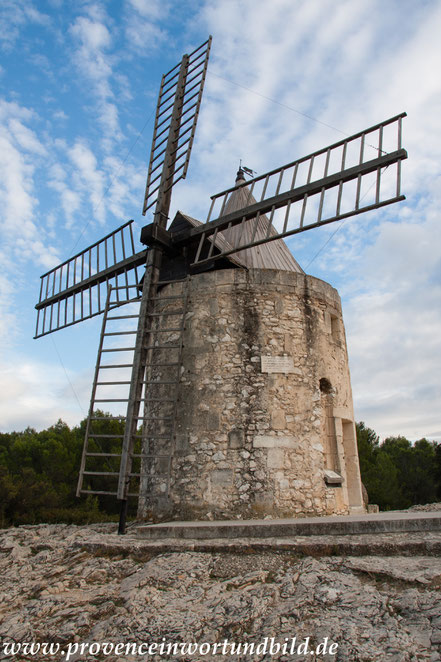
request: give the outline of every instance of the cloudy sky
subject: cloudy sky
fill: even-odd
[[[239,160],[260,174],[406,110],[403,141],[410,157],[402,166],[405,202],[306,233],[289,242],[304,270],[337,286],[343,301],[356,416],[383,437],[394,434],[441,439],[441,185],[441,3],[437,0],[76,0],[2,0],[0,7],[0,431],[47,427],[61,417],[72,426],[86,416],[100,324],[94,319],[38,340],[33,340],[40,275],[133,217],[139,228],[145,223],[141,211],[156,99],[161,75],[212,34],[213,44],[199,124],[187,180],[176,187],[171,206],[203,219],[211,195],[233,184]]]

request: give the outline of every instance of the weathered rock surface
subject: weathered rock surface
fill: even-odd
[[[55,642],[66,648],[71,642],[166,642],[260,642],[267,636],[281,642],[296,636],[298,641],[310,636],[312,642],[320,642],[326,637],[338,644],[337,655],[200,655],[192,656],[158,655],[71,655],[70,660],[213,660],[329,660],[370,662],[374,660],[404,662],[441,660],[441,559],[437,556],[404,556],[405,547],[395,547],[395,542],[415,539],[419,534],[390,534],[366,537],[363,549],[369,550],[369,537],[373,545],[381,538],[394,556],[362,555],[358,556],[303,556],[292,550],[279,551],[277,541],[265,541],[266,549],[254,550],[244,541],[236,541],[235,549],[226,541],[211,541],[212,551],[189,551],[189,540],[181,551],[176,540],[167,552],[167,543],[148,542],[115,535],[115,525],[80,527],[60,525],[38,525],[5,530],[0,533],[0,569],[1,583],[0,608],[0,660],[64,660],[64,656],[24,655],[5,656],[4,642]],[[439,544],[441,533],[426,534]]]

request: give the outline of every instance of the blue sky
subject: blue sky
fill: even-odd
[[[239,160],[260,174],[405,110],[404,143],[410,158],[402,165],[405,202],[296,237],[289,245],[306,272],[332,283],[342,295],[350,360],[356,416],[384,437],[393,434],[441,439],[441,271],[440,267],[441,57],[441,5],[438,1],[390,0],[203,0],[191,1],[123,0],[117,1],[3,0],[0,5],[0,430],[47,427],[61,417],[72,425],[86,416],[99,333],[99,321],[91,320],[43,339],[33,340],[40,274],[133,217],[139,230],[146,221],[141,212],[155,105],[161,75],[212,34],[213,44],[202,107],[187,180],[178,184],[173,194],[172,214],[178,209],[202,219],[207,212],[209,196],[233,184]]]

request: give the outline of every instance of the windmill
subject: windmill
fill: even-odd
[[[167,230],[172,187],[186,176],[204,85],[212,37],[161,78],[143,208],[143,214],[153,209],[153,222],[142,228],[141,243],[149,248],[136,250],[131,220],[42,276],[35,337],[40,337],[102,313],[103,320],[82,458],[77,494],[114,495],[121,503],[119,533],[124,533],[128,498],[138,497],[140,485],[152,471],[159,471],[165,476],[161,489],[168,493],[176,439],[176,416],[182,372],[183,337],[188,306],[188,283],[190,277],[236,262],[240,266],[240,256],[249,256],[259,264],[271,245],[284,245],[281,240],[304,231],[403,200],[400,189],[401,161],[408,156],[400,144],[403,113],[320,150],[245,182],[241,167],[235,186],[213,196],[206,221],[201,223],[179,212]],[[113,416],[121,427],[108,433],[100,427],[102,405],[123,402],[127,408],[125,414]],[[126,388],[124,397],[98,397],[99,388]],[[115,363],[103,363],[107,352],[119,352],[131,358]],[[135,339],[123,347],[105,346],[106,340]],[[109,330],[112,324],[128,324],[135,321],[137,328]],[[115,488],[99,488],[94,482],[114,480]]]

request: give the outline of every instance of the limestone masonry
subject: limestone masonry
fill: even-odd
[[[339,294],[330,285],[316,278],[289,271],[235,268],[220,270],[192,276],[189,281],[189,301],[183,340],[182,373],[176,416],[175,447],[167,450],[145,438],[143,452],[151,456],[143,462],[139,515],[142,519],[201,519],[250,518],[340,514],[363,512],[363,506],[346,344]],[[173,309],[173,299],[169,299],[182,284],[174,283],[161,289],[161,310]],[[160,417],[162,404],[150,404],[151,412]],[[177,336],[170,332],[164,336],[164,344],[172,344]],[[164,379],[166,368],[154,367],[159,380]]]

